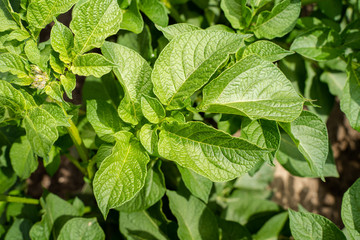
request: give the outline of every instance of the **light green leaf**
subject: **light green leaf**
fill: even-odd
[[[297,119],[290,123],[280,123],[280,126],[284,129],[294,142],[307,161],[310,167],[314,174],[323,178],[324,174],[324,166],[328,155],[329,147],[327,129],[325,124],[318,116],[313,113],[307,111],[303,111]]]
[[[330,240],[346,240],[346,238],[340,229],[336,225],[326,218],[320,215],[315,214],[307,212],[296,212],[290,209],[289,210],[290,226],[291,232],[295,240],[309,239]]]
[[[34,64],[39,65],[41,64],[41,56],[40,51],[38,48],[37,43],[33,40],[28,40],[25,45],[24,50],[27,57],[30,62]]]
[[[154,85],[154,92],[162,103],[169,109],[178,109],[184,107],[184,100],[188,99],[192,94],[206,84],[219,67],[227,61],[229,54],[234,53],[238,50],[243,43],[244,36],[221,31],[213,31],[199,30],[182,34],[172,40],[163,50],[155,63],[151,78]]]
[[[75,35],[74,41],[75,53],[80,54],[84,53],[94,48],[100,48],[104,42],[107,37],[116,34],[120,28],[120,23],[122,19],[122,15],[121,10],[116,0],[88,0],[83,3],[76,8],[73,12],[73,19],[70,24],[71,29]]]
[[[189,169],[178,166],[182,179],[182,180],[189,191],[196,197],[200,199],[204,202],[207,203],[212,187],[212,182],[208,179],[196,173]]]
[[[163,3],[161,1],[157,0],[139,0],[139,7],[142,12],[153,22],[158,25],[165,27],[168,25],[168,21],[169,21],[167,14],[167,10]]]
[[[72,49],[73,51],[74,43],[73,35],[71,31],[71,30],[61,23],[57,21],[56,21],[54,25],[51,30],[50,38],[51,42],[51,45],[54,50],[60,54],[60,58],[63,62],[67,63],[71,63],[73,59],[73,54]]]
[[[279,239],[279,235],[285,224],[288,218],[288,212],[284,212],[279,214],[278,214],[273,217],[266,222],[261,228],[253,237],[254,240],[275,240]]]
[[[79,212],[75,205],[75,200],[73,205],[57,196],[51,193],[50,193],[40,199],[40,202],[44,212],[41,221],[32,226],[30,231],[30,235],[31,239],[35,239],[44,240],[50,239],[51,232],[56,237],[55,233],[58,233],[66,220],[69,218],[64,218],[64,216],[70,217],[73,216],[80,216]]]
[[[355,181],[355,182],[345,193],[343,197],[342,205],[341,210],[341,217],[349,235],[351,236],[351,239],[355,240],[360,238],[360,201],[359,203],[360,195],[360,179],[359,179]]]
[[[59,104],[46,102],[40,106],[43,109],[50,113],[52,117],[56,120],[58,126],[70,127],[69,119],[70,117],[65,115],[64,110],[58,105]]]
[[[260,8],[268,3],[273,2],[273,0],[250,0],[250,3],[252,7],[256,8]]]
[[[15,89],[11,84],[3,80],[0,80],[0,106],[2,106],[6,108],[8,108],[14,113],[20,115],[22,115],[24,110],[27,108],[27,104],[25,99],[24,97],[19,90]]]
[[[71,100],[72,98],[72,91],[75,89],[76,85],[76,76],[72,73],[67,71],[65,75],[61,75],[60,78],[61,85],[62,85],[67,95]]]
[[[143,95],[142,99],[141,97],[141,109],[143,114],[146,119],[152,123],[156,124],[160,122],[162,119],[166,117],[166,113],[165,110],[162,105],[157,98],[153,98],[146,95]]]
[[[87,115],[87,118],[93,127],[98,136],[102,139],[106,141],[110,141],[110,142],[114,141],[114,136],[113,136],[116,132],[120,131],[122,126],[122,122],[120,118],[117,113],[116,109],[110,104],[104,101],[98,100],[88,100],[86,105],[87,107],[86,111]]]
[[[122,10],[123,17],[120,25],[121,29],[123,29],[131,31],[134,33],[138,34],[142,32],[144,27],[144,22],[138,8],[138,1],[136,0],[135,1],[131,1],[130,6],[124,10]]]
[[[117,140],[112,152],[102,163],[98,171],[96,172],[93,183],[94,193],[96,199],[99,207],[105,219],[110,208],[115,208],[120,206],[134,197],[144,186],[147,172],[146,166],[149,161],[149,157],[135,138],[133,138],[131,133],[125,132],[119,132],[117,135]]]
[[[276,155],[276,158],[283,167],[293,175],[303,177],[321,177],[321,176],[313,172],[310,167],[307,161],[301,152],[299,151],[297,146],[287,134],[281,134],[281,141],[280,148]],[[324,167],[323,173],[324,177],[339,177],[339,172],[338,174],[333,155],[331,150],[331,146],[329,146],[329,151]]]
[[[136,125],[141,118],[142,115],[140,103],[142,94],[148,95],[152,95],[152,85],[150,80],[151,70],[150,66],[137,52],[115,43],[105,42],[102,48],[102,52],[107,59],[117,65],[113,70],[117,78],[121,84],[125,92],[125,96],[118,109],[120,117],[126,122]],[[128,60],[132,58],[132,62]]]
[[[287,34],[293,29],[300,14],[301,8],[301,0],[283,0],[283,1],[276,3],[274,7],[271,12],[265,11],[260,14],[257,20],[255,27],[254,32],[257,38],[263,38],[272,39],[277,37],[281,37]]]
[[[99,54],[95,53],[90,53],[82,55],[76,57],[71,68],[72,72],[75,74],[85,76],[89,76],[91,75],[96,77],[99,78],[106,74],[110,72],[114,64],[110,62],[103,56]]]
[[[145,210],[153,205],[162,198],[165,193],[166,189],[165,184],[165,180],[162,172],[160,168],[161,164],[161,161],[157,161],[157,162],[153,167],[149,169],[147,174],[144,187],[139,191],[133,199],[120,206],[117,210],[124,212],[135,212]]]
[[[0,3],[0,23],[1,21],[0,28],[0,32],[1,32],[14,29],[18,29],[19,27],[15,21],[13,20],[15,20],[9,10],[8,5],[8,1],[6,0],[1,0]]]
[[[52,98],[60,102],[63,102],[63,92],[61,88],[60,83],[56,81],[52,81],[46,85],[44,89],[46,94]]]
[[[234,29],[243,29],[249,26],[251,18],[251,12],[250,8],[246,6],[247,2],[247,0],[222,0],[220,5],[225,15],[225,16],[229,21],[231,25]]]
[[[20,42],[25,40],[29,38],[30,38],[30,34],[25,30],[21,29],[16,29],[12,31],[11,31],[7,38],[7,41],[15,40],[20,41]]]
[[[58,137],[57,124],[56,120],[45,110],[38,107],[29,109],[24,119],[24,123],[25,129],[27,134],[26,135],[35,154],[43,158],[47,158],[51,148]]]
[[[60,240],[81,239],[92,240],[105,240],[105,235],[102,229],[98,223],[96,218],[73,218],[68,221],[65,224],[61,229],[60,233],[57,239]]]
[[[360,131],[360,68],[355,69],[350,62],[347,71],[348,78],[342,93],[342,97],[340,99],[340,106],[341,110],[345,113],[348,120],[349,120],[350,124],[355,130]]]
[[[148,153],[152,155],[157,153],[158,136],[157,133],[157,126],[149,124],[144,124],[141,129],[139,135],[139,139],[141,143]]]
[[[191,32],[196,30],[200,30],[201,28],[197,26],[186,23],[176,23],[178,24],[173,24],[166,27],[163,27],[156,25],[156,28],[161,31],[166,38],[170,41],[179,35],[183,34],[187,32]]]
[[[178,236],[181,240],[196,239],[200,239],[209,240],[214,239],[219,240],[218,226],[217,221],[214,215],[206,206],[203,202],[196,198],[192,196],[185,197],[180,195],[176,192],[172,191],[167,191],[167,195],[169,199],[169,204],[171,211],[177,219],[179,225],[178,232]]]
[[[244,115],[252,119],[256,119],[261,118],[271,120],[288,122],[292,121],[298,117],[302,110],[304,100],[296,92],[291,83],[279,69],[275,65],[256,56],[252,55],[241,60],[225,71],[218,77],[208,84],[203,91],[203,102],[200,108],[203,111],[215,113],[223,113],[240,115]]]
[[[29,232],[31,228],[32,224],[32,222],[31,221],[27,219],[23,219],[15,218],[14,222],[8,230],[5,236],[4,240],[30,240]]]
[[[20,138],[20,142],[16,142],[11,146],[9,155],[13,169],[17,175],[18,176],[23,179],[27,179],[31,174],[33,172],[37,169],[38,165],[38,161],[33,152],[30,143],[25,136],[24,136]]]
[[[215,129],[200,122],[179,123],[174,121],[170,123],[164,123],[161,128],[158,150],[161,157],[174,161],[183,167],[188,168],[199,174],[208,178],[213,181],[227,181],[238,177],[255,166],[257,162],[261,160],[267,151],[243,139],[233,137],[226,133]]]
[[[250,119],[245,118],[241,123],[241,137],[263,148],[272,149],[272,151],[264,156],[264,160],[268,162],[268,163],[272,163],[276,152],[279,148],[280,144],[280,134],[279,129],[277,123],[273,121],[261,120],[255,120],[251,121]]]
[[[79,1],[80,0],[65,0],[61,1],[55,0],[39,0],[35,1],[31,1],[27,9],[27,19],[30,25],[36,28],[42,29],[43,28],[48,24],[53,21],[53,18],[62,13],[64,13],[68,11],[75,3]]]
[[[325,71],[321,74],[320,79],[321,81],[327,83],[331,94],[340,98],[341,98],[343,90],[345,86],[347,79],[347,74],[342,72],[335,72]]]
[[[276,44],[271,42],[272,41],[261,40],[263,41],[257,41],[253,43],[246,47],[243,53],[243,57],[244,57],[255,54],[263,59],[271,62],[275,62],[280,60],[284,58],[289,55],[293,54],[293,52],[285,50]]]
[[[55,72],[60,74],[64,74],[65,70],[65,63],[60,60],[59,55],[57,52],[53,51],[51,51],[49,62],[51,67]]]
[[[335,31],[329,28],[315,28],[304,33],[300,35],[295,39],[290,48],[291,51],[294,51],[303,56],[317,61],[321,61],[333,59],[337,57],[342,54],[343,50],[341,47],[341,40],[339,34]]]
[[[0,54],[0,72],[9,72],[13,74],[18,76],[20,78],[24,78],[28,77],[30,68],[29,62],[24,58],[16,54],[12,53],[2,53],[4,54]]]

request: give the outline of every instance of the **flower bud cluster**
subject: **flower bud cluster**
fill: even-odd
[[[31,85],[34,88],[40,89],[44,89],[49,78],[46,72],[43,72],[38,66],[34,65],[32,65],[31,68],[31,70],[33,81]]]

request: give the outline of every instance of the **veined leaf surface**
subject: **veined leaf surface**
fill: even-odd
[[[346,228],[351,237],[355,240],[360,238],[360,201],[359,203],[360,195],[360,179],[358,179],[346,192],[344,195],[342,203],[341,213],[341,217]]]
[[[85,76],[89,76],[91,75],[96,77],[99,78],[106,74],[110,72],[114,64],[110,62],[103,56],[99,54],[95,53],[89,53],[87,54],[81,55],[75,58],[75,59],[71,68],[72,72],[79,75]]]
[[[56,21],[54,26],[52,27],[50,39],[51,39],[51,45],[54,50],[60,54],[60,58],[63,62],[67,63],[71,63],[72,59],[73,59],[72,52],[74,45],[73,35],[71,31],[71,30],[61,23],[57,21]]]

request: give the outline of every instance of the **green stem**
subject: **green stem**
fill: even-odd
[[[37,205],[39,204],[39,200],[37,199],[27,198],[11,196],[4,195],[0,195],[0,201],[7,202],[19,203],[32,204]]]
[[[88,162],[88,159],[87,150],[80,136],[80,134],[76,126],[72,120],[70,119],[67,121],[70,123],[70,127],[68,127],[68,131],[71,138],[79,154],[79,155],[83,162]]]
[[[94,158],[92,158],[89,162],[88,166],[87,167],[88,176],[91,181],[92,181],[93,178],[95,174],[95,165],[96,163]]]
[[[83,168],[77,160],[69,154],[65,154],[65,155],[69,160],[70,162],[74,164],[75,168],[76,167],[86,176],[88,175],[87,170],[86,172],[85,168]]]

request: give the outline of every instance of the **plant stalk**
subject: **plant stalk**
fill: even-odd
[[[14,196],[0,195],[0,201],[7,202],[20,203],[31,204],[38,205],[40,203],[38,199],[27,198],[19,197]]]
[[[83,162],[88,162],[87,150],[83,143],[78,130],[76,126],[72,120],[70,119],[69,118],[70,127],[68,127],[68,131],[71,138],[79,154],[79,155]]]

